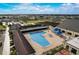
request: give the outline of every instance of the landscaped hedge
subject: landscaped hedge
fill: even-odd
[[[0,47],[2,47],[2,42],[0,42]]]
[[[54,27],[58,25],[60,23],[48,22],[40,22],[36,24],[46,25],[49,26],[49,25],[54,26]]]
[[[58,52],[62,50],[63,49],[64,49],[62,45],[60,46],[55,48],[48,51],[42,54],[53,55]]]

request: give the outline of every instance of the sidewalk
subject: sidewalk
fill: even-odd
[[[3,55],[9,55],[10,53],[10,41],[9,34],[8,30],[9,32],[9,27],[7,27],[5,33],[5,37],[3,45]]]

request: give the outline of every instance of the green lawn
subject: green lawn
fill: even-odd
[[[48,20],[29,20],[26,22],[22,20],[22,22],[23,22],[29,25],[32,24],[36,24],[42,22],[46,22]]]
[[[0,24],[0,30],[5,30],[6,28],[7,27]]]

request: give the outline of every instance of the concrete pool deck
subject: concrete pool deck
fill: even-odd
[[[51,44],[53,44],[52,48],[53,47],[54,49],[57,45],[58,46],[62,44],[64,40],[55,34],[50,30],[49,29],[47,33],[43,35]],[[60,42],[57,42],[56,39],[59,39]],[[49,34],[53,36],[51,37],[49,37]]]
[[[38,55],[50,50],[51,49],[52,49],[63,44],[64,41],[65,40],[61,38],[54,33],[50,30],[46,30],[45,32],[47,33],[43,34],[44,38],[50,43],[50,45],[45,47],[40,46],[40,45],[32,40],[29,33],[25,33],[23,34],[24,36],[28,41],[34,49],[35,50],[37,55]],[[55,41],[57,40],[54,39],[59,39],[61,41],[59,43]],[[51,36],[53,37],[49,37],[49,34],[53,35]]]

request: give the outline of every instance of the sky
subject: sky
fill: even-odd
[[[79,3],[0,3],[0,14],[79,14]]]

